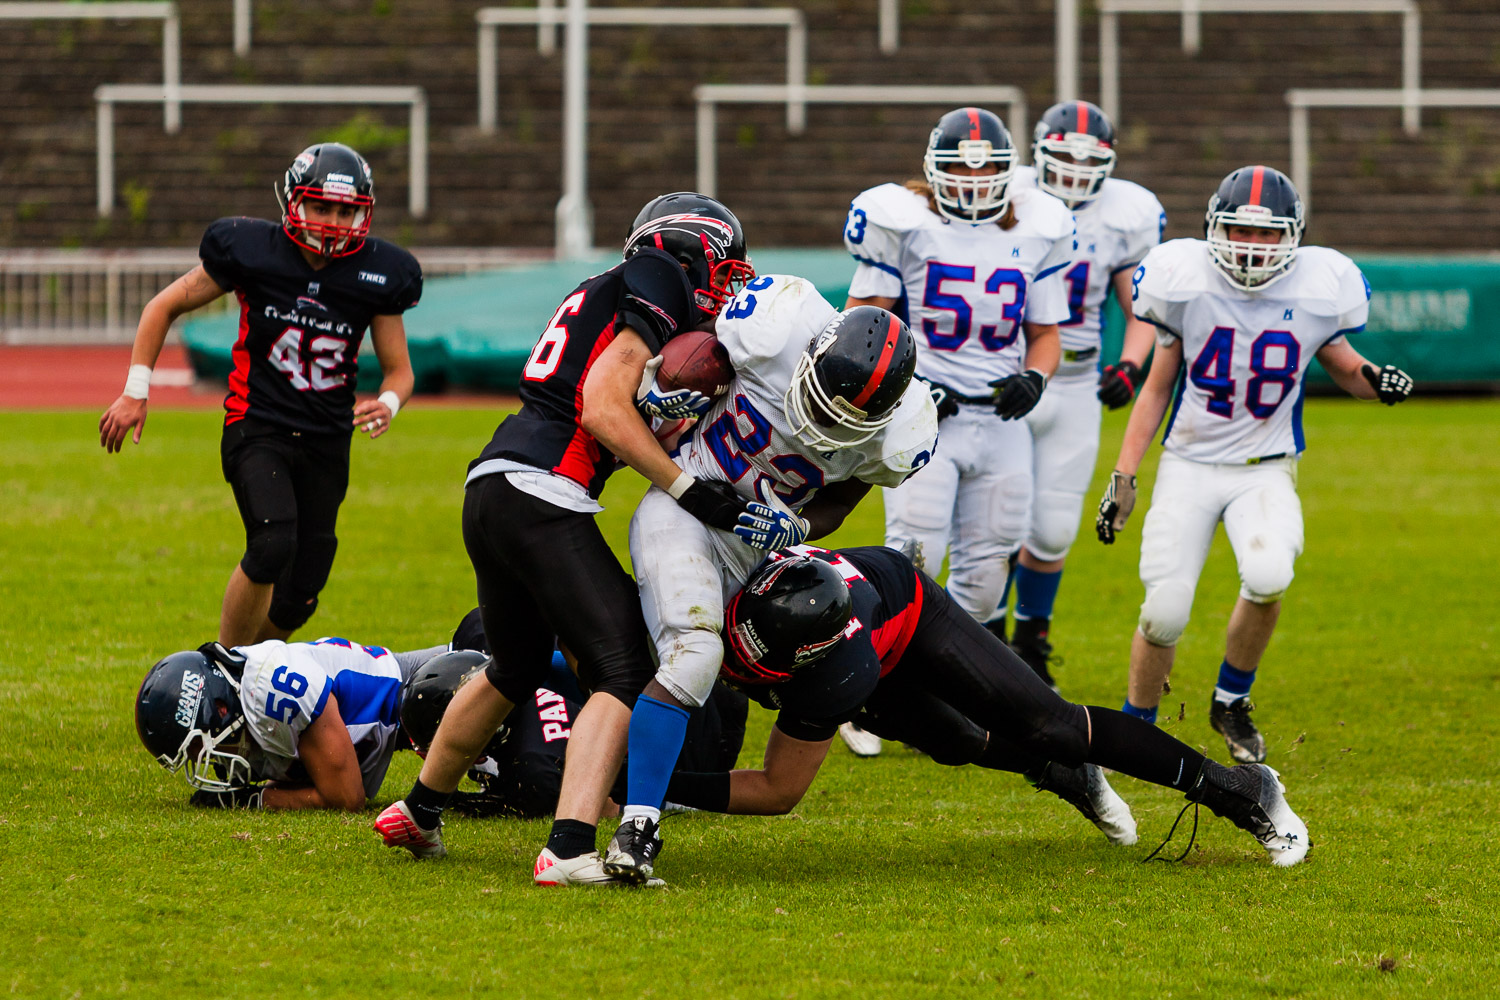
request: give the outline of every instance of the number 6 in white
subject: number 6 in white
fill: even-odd
[[[581,309],[585,293],[579,291],[565,300],[557,310],[548,326],[534,348],[523,371],[524,379],[538,381],[545,380],[555,372],[561,362],[569,333],[563,321],[564,316],[577,314]]]

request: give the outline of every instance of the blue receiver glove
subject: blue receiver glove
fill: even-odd
[[[647,362],[637,394],[637,408],[647,416],[668,419],[693,419],[703,416],[712,406],[714,400],[692,389],[665,390],[655,378],[663,360],[659,355]]]
[[[738,523],[732,530],[746,543],[758,549],[773,551],[799,544],[806,539],[810,529],[809,522],[792,511],[773,490],[770,480],[760,479],[756,487],[760,502],[749,501],[745,512],[738,515]]]

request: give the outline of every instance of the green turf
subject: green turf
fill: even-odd
[[[451,820],[447,861],[422,865],[380,847],[364,816],[190,813],[186,786],[151,763],[131,729],[131,695],[155,657],[212,638],[223,584],[240,551],[238,519],[219,473],[215,415],[154,413],[143,446],[109,458],[97,446],[96,413],[0,414],[0,889],[7,910],[0,939],[0,989],[27,996],[622,996],[1016,996],[1419,997],[1494,996],[1497,979],[1497,768],[1500,403],[1419,401],[1397,409],[1319,400],[1306,406],[1311,447],[1300,477],[1309,541],[1255,694],[1273,758],[1317,845],[1305,866],[1274,871],[1249,837],[1206,814],[1197,849],[1184,865],[1138,864],[1172,822],[1176,797],[1122,776],[1115,783],[1141,820],[1141,846],[1113,849],[1074,812],[1007,775],[941,768],[896,746],[874,761],[857,761],[838,744],[809,796],[791,817],[667,820],[663,892],[534,890],[528,878],[546,823]],[[474,599],[458,518],[463,468],[491,431],[493,412],[425,411],[417,403],[384,441],[357,440],[337,566],[308,636],[331,633],[403,648],[442,641]],[[1124,543],[1109,551],[1084,535],[1065,580],[1055,632],[1063,691],[1079,701],[1118,705],[1139,595],[1137,519]],[[1204,716],[1237,581],[1222,534],[1206,569],[1169,698],[1170,730],[1226,759]],[[621,547],[639,481],[619,475],[607,496],[606,533]],[[866,503],[840,539],[878,541],[878,502]],[[400,755],[380,800],[399,798],[415,772],[414,756]],[[769,717],[755,711],[745,761],[761,749]],[[1107,418],[1104,469],[1124,424]]]

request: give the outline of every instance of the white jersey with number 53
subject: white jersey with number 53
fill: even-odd
[[[1246,291],[1233,285],[1211,261],[1206,241],[1179,238],[1152,249],[1133,276],[1134,315],[1157,325],[1160,344],[1181,340],[1183,353],[1179,385],[1167,422],[1163,448],[1185,459],[1206,463],[1243,463],[1256,459],[1301,453],[1305,446],[1301,418],[1304,376],[1316,353],[1326,345],[1365,328],[1371,287],[1353,260],[1328,247],[1299,247],[1288,275],[1262,291]]]
[[[699,479],[729,481],[745,496],[755,497],[757,481],[767,478],[786,504],[799,509],[821,487],[853,478],[878,486],[896,486],[930,460],[937,436],[937,414],[928,391],[915,379],[902,396],[893,422],[866,443],[833,451],[816,451],[792,433],[783,402],[799,360],[813,340],[839,314],[806,279],[784,275],[761,275],[720,311],[715,335],[726,348],[736,373],[729,389],[681,440],[673,456],[683,469]]]

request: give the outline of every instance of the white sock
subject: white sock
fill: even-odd
[[[650,807],[634,805],[626,805],[622,812],[622,824],[640,816],[645,816],[653,822],[659,823],[661,813],[660,809]]]

